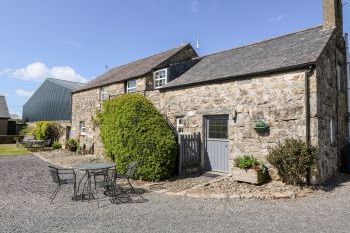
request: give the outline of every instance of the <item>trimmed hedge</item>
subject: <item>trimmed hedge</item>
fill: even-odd
[[[139,94],[125,94],[114,99],[105,101],[102,110],[98,115],[101,131],[101,135],[105,150],[106,155],[116,162],[118,172],[125,173],[127,168],[128,164],[134,161],[138,161],[138,167],[135,174],[135,178],[146,180],[163,180],[172,176],[175,166],[177,151],[177,144],[175,136],[163,117],[148,99]]]
[[[285,183],[296,185],[300,185],[307,182],[307,178],[308,170],[312,172],[315,168],[316,147],[312,146],[308,146],[304,141],[290,138],[286,138],[283,143],[279,143],[269,154],[267,157],[267,161],[273,165],[277,169],[280,176]]]

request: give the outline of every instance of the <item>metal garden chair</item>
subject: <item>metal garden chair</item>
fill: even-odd
[[[138,164],[138,162],[134,161],[129,164],[127,169],[126,174],[118,174],[117,173],[116,178],[122,179],[126,179],[128,182],[129,186],[130,186],[133,193],[135,193],[135,191],[130,181],[130,178],[133,178]]]
[[[51,199],[50,203],[54,202],[53,201],[60,189],[61,185],[69,184],[73,184],[73,189],[74,198],[76,195],[76,174],[73,169],[69,169],[57,168],[52,166],[48,166],[52,179],[53,182],[57,184],[57,186],[54,192],[50,198]]]
[[[111,202],[126,202],[121,200],[124,199],[127,201],[131,201],[131,199],[129,195],[116,183],[117,173],[115,168],[112,169],[107,169],[99,170],[99,172],[96,172],[92,173],[93,178],[94,180],[95,194],[98,207],[99,207],[99,201],[97,188],[101,188],[105,191],[103,193],[111,198]]]

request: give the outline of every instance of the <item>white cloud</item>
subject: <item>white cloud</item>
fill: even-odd
[[[17,69],[8,69],[0,70],[0,76],[4,76],[6,75],[15,78],[28,81],[42,81],[47,78],[53,78],[66,80],[70,81],[81,82],[86,82],[87,80],[83,77],[77,73],[76,73],[74,69],[68,66],[59,66],[49,67],[41,62],[37,62],[29,64],[25,67]]]
[[[285,16],[283,15],[279,15],[279,16],[272,18],[269,19],[270,22],[275,23],[273,22],[278,22],[283,20]]]
[[[191,11],[193,15],[197,15],[199,11],[199,4],[198,0],[193,0],[191,3]]]
[[[2,76],[12,71],[10,70],[12,69],[2,69],[4,70],[0,70],[0,76]]]
[[[16,91],[16,95],[21,97],[25,97],[29,98],[34,92],[32,91],[28,91],[20,89],[17,89]]]

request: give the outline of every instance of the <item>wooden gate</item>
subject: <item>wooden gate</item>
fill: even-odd
[[[182,174],[184,169],[194,167],[198,167],[200,166],[201,154],[201,137],[200,133],[196,133],[192,134],[179,134],[178,137],[179,148],[178,171],[178,175]]]

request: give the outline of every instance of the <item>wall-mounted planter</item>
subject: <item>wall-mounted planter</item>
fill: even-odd
[[[255,184],[261,184],[265,182],[267,173],[265,169],[241,169],[237,167],[232,170],[232,176],[235,180],[248,183]]]
[[[268,132],[269,128],[269,125],[263,120],[257,120],[259,121],[255,121],[253,124],[253,127],[255,131],[259,133],[263,133]]]

